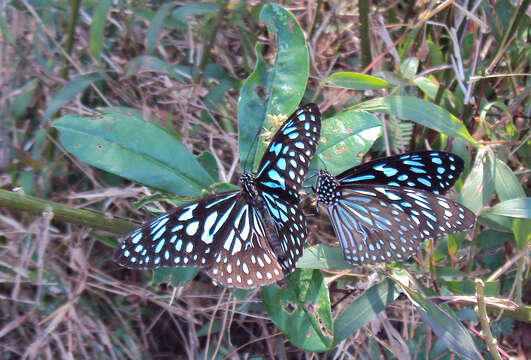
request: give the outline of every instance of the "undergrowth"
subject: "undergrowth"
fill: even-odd
[[[531,204],[528,195],[530,148],[529,121],[531,114],[529,1],[460,2],[286,2],[283,6],[258,2],[66,1],[0,1],[0,358],[176,359],[208,358],[378,359],[531,358],[529,255]],[[134,271],[120,268],[110,260],[119,239],[142,223],[194,197],[234,188],[242,170],[255,170],[272,127],[267,115],[289,115],[300,103],[317,102],[323,114],[322,139],[310,173],[326,167],[334,174],[375,157],[422,149],[450,150],[463,158],[467,164],[452,196],[479,216],[473,231],[426,242],[413,260],[385,267],[353,267],[344,262],[326,214],[309,216],[311,237],[297,271],[280,286],[244,291],[215,286],[206,275],[193,269]],[[310,190],[304,201],[306,211],[316,213]]]

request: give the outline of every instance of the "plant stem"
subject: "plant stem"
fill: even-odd
[[[139,226],[129,221],[118,219],[114,219],[99,213],[87,210],[79,209],[62,204],[46,200],[36,197],[0,189],[0,207],[26,211],[32,213],[39,213],[48,212],[52,213],[54,219],[65,222],[90,227],[94,229],[107,231],[120,235],[127,234]]]
[[[497,360],[501,360],[501,357],[497,349],[496,340],[494,339],[490,328],[488,314],[487,316],[486,304],[484,294],[484,282],[480,279],[476,279],[476,293],[478,306],[477,309],[478,315],[481,325],[486,344],[489,351],[493,358]]]
[[[366,68],[370,65],[372,60],[370,48],[369,30],[368,11],[369,13],[370,1],[368,0],[359,0],[358,3],[360,18],[360,31],[362,56],[362,68]]]
[[[73,0],[71,3],[71,11],[68,25],[67,30],[67,38],[65,44],[65,52],[69,55],[71,54],[73,46],[75,32],[75,28],[79,17],[79,11],[81,0]],[[63,79],[67,80],[68,68],[68,63],[67,65],[68,59],[65,57],[63,57],[64,65],[60,72],[59,76]]]

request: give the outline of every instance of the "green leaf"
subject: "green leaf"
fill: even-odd
[[[219,11],[220,7],[218,3],[212,2],[192,2],[194,3],[189,3],[181,6],[175,9],[172,13],[172,17],[186,23],[187,21],[186,16],[192,16],[205,15]]]
[[[90,27],[89,40],[89,50],[92,56],[98,61],[99,61],[101,53],[103,47],[104,37],[104,31],[111,2],[111,0],[103,0],[99,2],[94,10]]]
[[[160,59],[154,56],[138,56],[130,61],[126,70],[125,77],[128,78],[137,74],[143,71],[151,71],[166,74],[172,78],[181,82],[185,82],[191,78],[190,72],[184,72],[177,66],[168,65],[167,63]]]
[[[526,198],[513,199],[501,202],[495,205],[490,208],[485,209],[482,213],[493,215],[505,216],[509,217],[531,219],[531,197],[524,197]]]
[[[297,268],[308,269],[338,270],[351,269],[352,265],[346,262],[344,259],[341,249],[337,247],[332,247],[320,244],[305,249],[302,256],[297,263]]]
[[[258,141],[259,150],[256,146],[257,136],[262,130],[268,115],[291,114],[296,108],[303,97],[309,72],[309,56],[302,30],[293,15],[278,5],[270,3],[264,5],[260,15],[262,20],[266,22],[271,33],[276,33],[277,43],[277,54],[273,66],[268,66],[260,55],[260,45],[256,46],[257,61],[254,71],[243,84],[238,105],[239,150],[242,169],[251,170],[257,165],[266,146]]]
[[[47,108],[43,116],[43,122],[47,121],[52,115],[64,105],[72,99],[83,92],[92,82],[102,79],[101,73],[93,72],[95,73],[91,73],[79,76],[72,80],[58,91],[49,103]]]
[[[27,112],[29,107],[34,100],[34,95],[37,88],[38,83],[38,79],[32,79],[23,86],[19,88],[16,92],[19,95],[14,96],[13,101],[11,105],[11,112],[13,117],[18,120],[25,116]]]
[[[494,180],[495,161],[492,152],[487,148],[480,148],[477,153],[473,167],[466,180],[459,195],[459,202],[471,210],[476,213],[487,204],[494,190]]]
[[[394,85],[386,81],[376,77],[358,73],[350,72],[337,72],[330,75],[324,82],[332,84],[341,87],[349,89],[358,90],[375,90],[394,87]]]
[[[462,324],[445,312],[438,306],[434,304],[416,292],[400,283],[398,283],[406,293],[419,312],[424,321],[428,324],[443,343],[452,351],[460,355],[469,359],[482,359],[468,331]]]
[[[147,49],[147,54],[152,54],[157,44],[164,21],[170,10],[175,7],[175,3],[171,2],[167,2],[160,7],[151,21],[148,28],[146,33]]]
[[[413,57],[409,57],[404,60],[400,66],[399,71],[400,74],[405,78],[411,80],[414,78],[418,70],[419,65],[419,61],[417,58]]]
[[[298,270],[286,277],[286,283],[283,288],[273,285],[262,288],[262,299],[270,318],[275,324],[294,345],[306,351],[326,351],[332,346],[333,338],[332,318],[328,291],[322,273],[317,270]]]
[[[68,151],[80,159],[94,166],[109,172],[170,193],[186,196],[196,196],[201,194],[201,190],[208,187],[214,180],[203,168],[185,146],[160,127],[153,123],[144,121],[138,111],[132,109],[114,108],[107,108],[101,116],[91,117],[83,117],[72,115],[65,116],[52,123],[60,132],[59,141]]]
[[[336,174],[348,169],[358,164],[360,160],[356,155],[366,153],[373,144],[376,139],[381,136],[381,123],[374,115],[364,111],[354,110],[348,110],[325,120],[322,123],[321,136],[315,156],[311,163],[311,169],[317,169],[325,167],[332,173]]]
[[[359,296],[340,313],[334,322],[334,335],[335,333],[334,343],[337,344],[358,330],[375,317],[389,305],[398,297],[399,293],[398,289],[394,283],[389,279],[385,279],[372,286]]]
[[[516,244],[518,250],[524,250],[529,243],[531,243],[531,220],[527,219],[515,219],[513,222],[513,226],[512,228]]]
[[[476,295],[476,285],[474,281],[464,280],[452,280],[446,281],[442,280],[441,283],[445,286],[451,291],[453,295]],[[499,295],[499,290],[500,284],[498,280],[494,281],[485,282],[485,288],[484,290],[485,296],[495,297]]]
[[[5,15],[5,10],[1,10],[3,11],[0,11],[0,30],[3,36],[12,46],[16,48],[16,43],[10,31],[10,29],[6,20]]]
[[[440,132],[448,136],[456,137],[460,137],[474,144],[476,143],[460,120],[444,109],[427,101],[415,97],[405,96],[392,96],[373,99],[362,103],[355,106],[354,109],[370,111],[381,112],[396,116],[402,119],[409,119],[419,124]]]
[[[495,166],[495,170],[494,185],[498,196],[501,202],[502,201],[518,198],[522,198],[526,196],[526,195],[522,187],[517,178],[509,167],[509,166],[499,159],[496,159]]]
[[[190,267],[172,268],[162,267],[164,268],[159,268],[153,271],[153,283],[156,284],[163,282],[168,282],[175,287],[184,285],[190,281],[196,276],[200,269],[196,267]]]

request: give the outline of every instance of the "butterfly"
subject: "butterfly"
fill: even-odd
[[[360,265],[404,261],[415,254],[420,244],[426,239],[435,238],[444,234],[464,231],[469,229],[475,224],[475,216],[471,211],[459,204],[442,196],[454,185],[464,167],[464,161],[454,154],[438,151],[419,151],[377,159],[352,168],[335,177],[325,170],[320,170],[315,189],[318,203],[324,204],[326,208],[346,261],[353,264]]]
[[[295,111],[282,125],[273,137],[262,158],[256,174],[246,172],[240,177],[241,190],[217,194],[187,203],[145,225],[128,235],[115,253],[114,259],[119,265],[134,269],[152,269],[160,267],[199,267],[205,269],[208,275],[217,282],[230,287],[252,288],[276,282],[295,269],[295,264],[302,254],[304,244],[308,236],[306,220],[299,205],[299,192],[319,139],[321,126],[321,114],[316,104],[307,104]]]

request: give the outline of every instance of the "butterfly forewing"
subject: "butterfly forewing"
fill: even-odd
[[[299,206],[299,191],[302,185],[309,166],[310,161],[314,154],[319,140],[321,125],[321,114],[316,104],[308,104],[298,109],[278,130],[265,152],[260,164],[256,179],[256,185],[264,202],[265,207],[272,221],[275,232],[278,236],[274,238],[273,249],[278,257],[282,269],[287,273],[294,271],[296,262],[302,255],[303,247],[307,237],[307,230],[306,221]]]
[[[360,165],[346,171],[336,177],[342,184],[353,183],[363,183],[410,187],[429,191],[438,194],[445,194],[455,183],[463,169],[464,163],[461,158],[451,153],[439,151],[420,151],[377,159]]]
[[[406,260],[417,251],[418,247],[424,240],[437,237],[445,233],[464,231],[473,226],[475,219],[474,214],[456,202],[444,198],[426,191],[382,185],[357,184],[349,187],[344,186],[340,187],[340,199],[336,204],[328,206],[328,212],[343,250],[346,261],[356,264],[365,264],[386,263]]]
[[[207,267],[212,264],[213,250],[220,246],[227,246],[231,249],[242,245],[238,243],[232,244],[224,244],[231,226],[231,222],[239,211],[238,206],[243,202],[241,190],[211,196],[189,203],[177,208],[170,213],[162,216],[138,229],[126,238],[115,254],[115,261],[125,267],[137,269],[153,269],[162,266],[196,266]]]
[[[321,114],[316,104],[308,104],[301,107],[279,128],[265,152],[259,166],[257,174],[257,186],[265,191],[278,194],[286,200],[289,196],[298,203],[298,192],[301,187],[311,159],[316,149],[319,140],[321,124]]]

